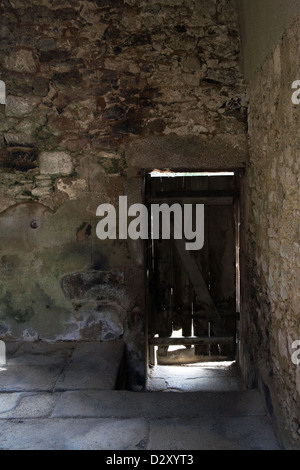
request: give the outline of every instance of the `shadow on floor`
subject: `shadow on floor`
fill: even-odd
[[[280,449],[258,390],[245,390],[241,387],[234,368],[215,371],[210,368],[203,368],[201,377],[192,366],[193,376],[185,377],[183,383],[188,384],[189,393],[173,393],[172,390],[179,390],[178,377],[175,368],[173,377],[166,378],[158,368],[153,377],[153,391],[137,392],[114,390],[120,358],[123,354],[123,344],[113,341],[102,343],[29,343],[8,345],[8,364],[0,370],[0,449],[65,450],[181,450],[229,450]],[[160,380],[163,388],[173,386],[169,393],[154,390]]]

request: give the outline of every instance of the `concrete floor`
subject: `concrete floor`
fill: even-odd
[[[163,450],[272,449],[280,449],[261,398],[257,390],[245,390],[236,368],[204,368],[202,379],[196,375],[200,372],[191,367],[190,377],[187,368],[181,374],[187,374],[181,382],[175,369],[172,377],[167,377],[166,369],[155,371],[149,381],[151,389],[159,391],[134,392],[123,390],[114,390],[123,353],[123,342],[110,341],[103,343],[65,343],[51,344],[39,343],[9,343],[7,366],[0,368],[0,449],[44,449]],[[185,394],[187,382],[191,385],[189,392]]]

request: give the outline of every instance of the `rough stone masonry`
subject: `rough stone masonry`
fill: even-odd
[[[1,105],[0,125],[2,134],[0,154],[0,227],[1,239],[0,334],[3,339],[48,340],[80,340],[124,338],[128,350],[129,382],[133,388],[143,386],[145,378],[145,301],[143,245],[139,241],[113,240],[99,241],[95,233],[97,205],[104,203],[116,204],[119,195],[127,195],[130,204],[142,202],[143,168],[168,167],[218,168],[244,166],[247,160],[246,113],[246,94],[239,67],[240,47],[234,0],[67,0],[5,0],[1,5],[0,79],[6,83],[6,105]]]
[[[241,331],[243,348],[241,356],[245,375],[250,386],[256,385],[261,375],[270,415],[280,414],[284,416],[282,426],[291,436],[293,443],[299,446],[300,426],[300,368],[291,361],[293,341],[300,339],[299,306],[299,251],[299,141],[300,107],[292,103],[292,82],[299,77],[300,65],[299,54],[293,54],[300,49],[299,35],[300,25],[300,15],[297,16],[268,55],[259,69],[249,82],[249,120],[250,162],[246,187],[244,192],[246,205],[245,214],[246,223],[245,244],[248,284],[244,297],[243,318]]]

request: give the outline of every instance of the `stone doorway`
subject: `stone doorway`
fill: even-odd
[[[146,248],[148,325],[148,364],[151,369],[159,367],[151,372],[153,378],[159,368],[164,376],[167,371],[160,368],[164,366],[200,365],[213,362],[225,370],[227,365],[235,362],[239,315],[239,196],[237,172],[231,171],[167,171],[155,170],[147,173],[145,188],[145,198],[149,208],[153,204],[167,203],[170,208],[174,204],[183,208],[182,217],[187,203],[193,205],[194,230],[195,230],[195,204],[204,204],[204,244],[201,250],[184,250],[184,240],[173,239],[171,230],[170,239],[156,239],[151,232]],[[182,376],[182,370],[178,369],[178,377]]]

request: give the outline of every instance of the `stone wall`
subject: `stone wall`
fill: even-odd
[[[143,169],[155,167],[231,168],[244,165],[247,159],[245,90],[239,69],[239,39],[234,0],[67,0],[5,0],[0,7],[1,24],[0,29],[0,79],[6,83],[6,106],[1,105],[0,126],[2,134],[0,156],[1,298],[0,302],[1,338],[37,340],[125,339],[132,376],[129,381],[136,386],[144,384],[145,366],[145,299],[143,245],[140,241],[96,239],[96,206],[105,202],[117,205],[119,195],[128,195],[129,204],[143,201]]]
[[[300,339],[299,304],[299,256],[300,252],[299,237],[299,150],[300,106],[292,104],[292,83],[300,77],[300,59],[298,53],[300,46],[300,17],[298,16],[282,37],[280,41],[248,84],[249,102],[249,119],[250,163],[244,193],[246,197],[246,204],[244,212],[244,226],[247,231],[243,238],[244,278],[248,277],[248,283],[244,284],[241,325],[241,361],[248,384],[254,386],[260,385],[265,394],[270,415],[278,418],[277,423],[283,434],[287,446],[300,446],[300,368],[291,361],[293,341]]]
[[[242,47],[243,74],[246,80],[253,78],[256,72],[263,64],[268,54],[272,53],[277,44],[281,41],[282,34],[285,29],[289,27],[296,14],[300,14],[300,0],[236,0],[238,9]]]

